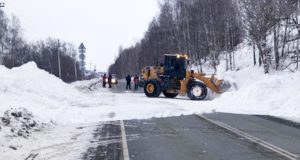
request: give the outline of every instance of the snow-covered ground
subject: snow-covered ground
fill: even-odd
[[[233,91],[224,93],[218,98],[208,103],[213,107],[216,107],[215,111],[223,112],[253,114],[260,114],[271,115],[280,117],[300,122],[300,76],[300,72],[298,71],[293,73],[286,71],[273,71],[269,74],[264,74],[263,67],[253,66],[253,54],[251,46],[243,46],[237,51],[236,64],[238,71],[232,72],[224,72],[225,65],[226,65],[224,61],[219,65],[218,76],[236,83],[238,89]]]
[[[29,63],[17,68],[10,70],[0,65],[0,159],[11,160],[23,159],[37,156],[36,159],[55,159],[59,160],[64,159],[77,159],[92,145],[97,145],[89,143],[93,138],[92,132],[101,121],[108,121],[134,119],[142,119],[156,117],[161,117],[185,115],[196,113],[225,112],[249,114],[264,114],[282,117],[300,122],[300,72],[291,73],[285,72],[274,72],[268,75],[264,74],[262,68],[253,67],[251,60],[252,53],[251,48],[243,47],[237,51],[236,60],[236,67],[240,70],[233,72],[224,72],[225,64],[223,61],[219,67],[218,77],[226,79],[236,84],[237,89],[233,89],[221,95],[212,94],[213,99],[200,102],[196,101],[191,101],[184,97],[180,97],[176,99],[170,99],[162,98],[150,99],[139,93],[129,92],[115,93],[108,89],[104,89],[97,85],[97,80],[81,82],[77,82],[73,84],[66,84],[54,76],[38,69],[34,63]]]

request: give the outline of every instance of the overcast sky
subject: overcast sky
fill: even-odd
[[[90,68],[90,62],[97,66],[97,70],[106,71],[108,67],[114,60],[118,53],[119,46],[127,47],[132,45],[141,39],[147,29],[149,24],[152,20],[159,12],[158,0],[0,0],[0,2],[6,2],[5,10],[9,15],[14,14],[20,19],[24,32],[24,37],[30,41],[34,41],[51,37],[74,43],[77,49],[81,42],[83,42],[87,49],[87,64],[86,68]]]

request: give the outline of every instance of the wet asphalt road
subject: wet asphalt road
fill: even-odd
[[[249,134],[253,136],[257,137],[272,144],[295,154],[300,155],[300,124],[293,122],[274,117],[269,116],[255,115],[245,115],[222,113],[217,113],[213,114],[208,114],[204,116],[214,120],[223,122],[224,123]]]
[[[101,123],[96,129],[94,132],[93,136],[94,140],[89,142],[95,147],[90,147],[87,151],[87,152],[82,155],[82,159],[85,160],[121,160],[122,147],[121,146],[121,131],[119,122],[104,122],[106,123]]]
[[[167,118],[160,118],[145,120],[136,120],[124,121],[130,160],[249,160],[270,160],[287,159],[259,145],[250,142],[236,135],[231,133],[200,118],[195,115],[186,116]],[[223,122],[236,128],[244,131],[259,138],[267,141],[286,150],[299,155],[300,147],[300,130],[296,124],[286,121],[266,116],[256,116],[218,113],[204,116]],[[95,138],[106,140],[111,138],[114,139],[110,144],[101,145],[93,149],[86,153],[83,159],[98,160],[123,160],[120,134],[121,136],[119,122],[110,123],[102,124],[98,131],[95,131]]]
[[[126,133],[129,135],[134,134],[138,134],[140,138],[128,142],[129,152],[131,160],[217,160],[226,159],[230,160],[253,159],[264,159],[266,160],[285,159],[255,144],[250,143],[220,128],[200,119],[196,116],[192,115],[193,116],[188,116],[160,119],[156,119],[141,121],[126,121]]]

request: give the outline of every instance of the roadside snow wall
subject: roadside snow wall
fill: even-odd
[[[4,112],[13,108],[25,108],[29,111],[33,113],[38,119],[44,122],[49,122],[51,121],[59,123],[71,123],[77,120],[82,120],[83,117],[80,116],[80,109],[85,108],[85,101],[88,97],[80,92],[72,86],[63,82],[58,78],[44,71],[39,69],[35,63],[31,62],[20,67],[14,68],[10,70],[0,65],[0,118]]]
[[[218,71],[218,76],[236,83],[237,89],[223,94],[210,103],[217,108],[217,111],[251,114],[264,114],[290,118],[300,119],[300,71],[293,73],[285,71],[273,71],[269,74],[264,74],[263,67],[253,66],[253,57],[252,47],[243,44],[236,52],[236,69],[239,71],[233,71],[225,72],[226,61],[221,61]]]

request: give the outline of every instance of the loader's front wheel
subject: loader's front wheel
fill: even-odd
[[[188,84],[188,88],[187,93],[188,97],[192,100],[204,100],[207,96],[207,89],[206,85],[200,82],[196,81],[192,81]]]
[[[146,82],[146,83],[144,87],[144,93],[145,93],[147,97],[159,97],[159,96],[161,93],[161,88],[158,82],[156,81],[150,81]]]
[[[168,98],[173,98],[177,97],[178,93],[168,93],[167,91],[163,91],[164,96]]]

